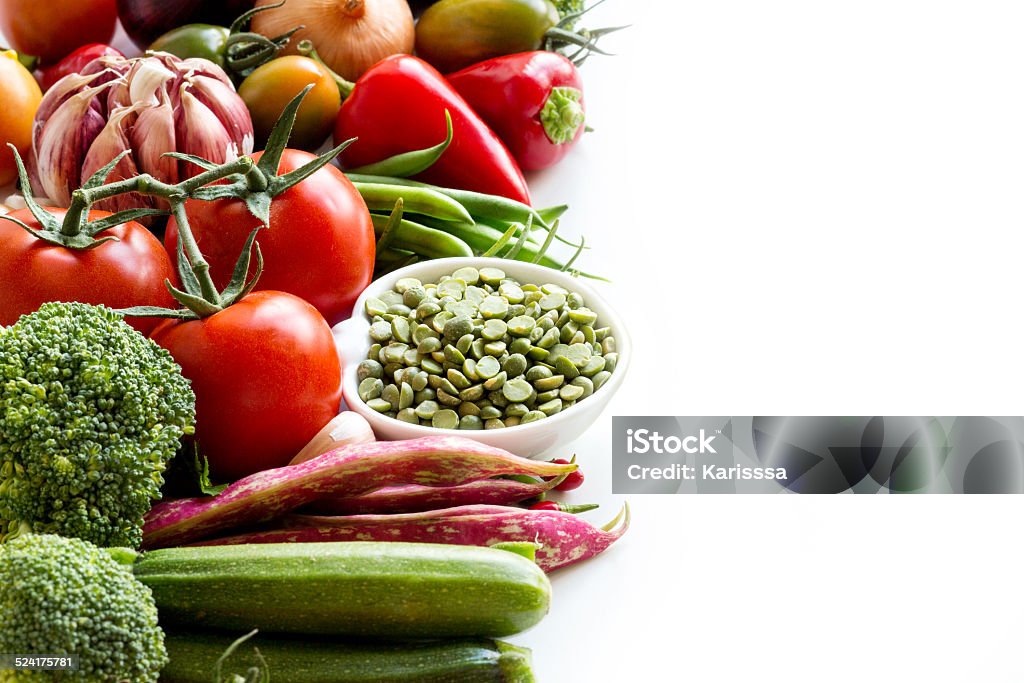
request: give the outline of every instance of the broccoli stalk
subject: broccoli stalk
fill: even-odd
[[[183,435],[194,431],[195,396],[170,354],[134,330],[110,309],[79,303],[47,303],[7,328],[0,328],[0,542],[30,531],[80,538],[101,546],[140,546],[143,517],[159,494],[165,467],[174,454]]]
[[[0,683],[32,683],[57,680],[86,683],[113,683],[124,681],[135,683],[157,683],[160,669],[167,663],[164,635],[157,622],[157,610],[150,590],[133,576],[129,563],[135,554],[130,550],[120,556],[123,562],[116,560],[112,554],[85,541],[52,535],[24,534],[0,546],[0,653],[79,655],[78,670],[65,672],[0,670]]]

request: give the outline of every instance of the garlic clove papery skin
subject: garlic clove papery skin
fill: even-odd
[[[238,145],[230,138],[216,114],[201,102],[183,85],[180,92],[180,104],[175,111],[175,126],[178,133],[177,145],[180,151],[220,163],[236,159],[239,155]],[[193,166],[184,161],[182,165]]]
[[[74,190],[94,172],[125,150],[132,152],[110,174],[108,182],[145,172],[166,183],[177,183],[202,171],[199,167],[163,155],[169,151],[196,154],[218,164],[252,152],[253,142],[252,121],[245,105],[220,67],[201,59],[180,60],[168,54],[160,53],[133,60],[107,56],[93,61],[80,72],[62,79],[46,94],[34,122],[31,170],[34,186],[58,205],[67,206]],[[156,200],[132,193],[105,201],[96,206],[111,211],[159,205]]]
[[[166,93],[161,91],[159,98],[159,103],[155,106],[143,107],[139,113],[134,125],[129,132],[129,137],[139,171],[147,173],[165,182],[173,184],[184,178],[179,171],[179,161],[163,154],[170,149],[178,150],[177,142],[174,110]]]
[[[192,79],[190,91],[196,99],[212,111],[217,117],[229,137],[235,144],[235,156],[252,154],[254,144],[253,127],[248,107],[235,93],[233,86],[205,76]]]
[[[106,119],[91,106],[96,95],[103,92],[107,86],[100,86],[96,88],[87,88],[68,97],[42,125],[38,138],[38,145],[34,144],[35,154],[35,163],[42,192],[59,206],[67,206],[70,202],[71,194],[82,182],[81,172],[82,164],[93,141],[105,127]]]
[[[127,130],[137,127],[131,124],[138,119],[138,106],[118,108],[111,113],[104,128],[94,140],[87,153],[82,165],[82,179],[85,180],[124,151],[132,149]],[[109,198],[96,203],[95,208],[115,212],[131,208],[156,206],[155,198],[135,193],[130,193]],[[108,176],[107,182],[112,182],[136,176],[141,172],[132,154],[123,157]]]

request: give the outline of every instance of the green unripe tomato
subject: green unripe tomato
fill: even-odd
[[[424,11],[416,27],[416,53],[444,73],[449,73],[490,58],[540,49],[546,32],[558,24],[560,18],[557,8],[547,0],[441,0]]]
[[[224,59],[226,43],[230,34],[229,28],[207,24],[189,24],[173,29],[156,39],[149,48],[150,51],[158,51],[170,53],[182,59],[193,58],[204,58],[223,68],[225,64]]]

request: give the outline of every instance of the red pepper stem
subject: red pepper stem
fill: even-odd
[[[576,88],[568,87],[553,87],[540,113],[540,119],[546,134],[550,141],[555,144],[567,144],[574,140],[585,122],[585,113],[581,104],[582,92]]]
[[[338,87],[341,98],[343,100],[350,96],[355,87],[355,83],[345,79],[330,68],[321,58],[310,40],[304,39],[297,44],[297,51],[301,54],[314,60],[326,69],[334,79]]]

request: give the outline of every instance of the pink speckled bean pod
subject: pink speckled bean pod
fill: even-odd
[[[390,515],[361,515],[341,517],[292,515],[282,520],[284,528],[253,532],[203,542],[196,545],[230,545],[260,543],[358,541],[422,542],[443,544],[489,546],[504,542],[535,542],[539,544],[536,559],[539,566],[547,572],[587,559],[604,551],[627,531],[630,520],[628,504],[609,524],[599,528],[575,515],[559,511],[531,510],[502,506],[473,505],[419,513]]]
[[[565,479],[564,475],[548,481],[541,480],[532,484],[510,479],[486,479],[450,487],[431,487],[414,485],[384,488],[360,496],[350,497],[328,497],[315,501],[306,510],[312,514],[339,515],[401,513],[419,512],[468,505],[512,505],[537,496],[553,489]]]
[[[326,496],[354,496],[384,487],[411,484],[426,486],[454,486],[499,475],[520,474],[542,477],[561,476],[576,469],[576,465],[563,465],[526,459],[463,437],[431,436],[412,440],[358,444],[334,450],[300,464],[260,472],[239,480],[214,497],[172,500],[158,503],[145,518],[143,547],[149,549],[185,544],[228,529],[271,520]]]

